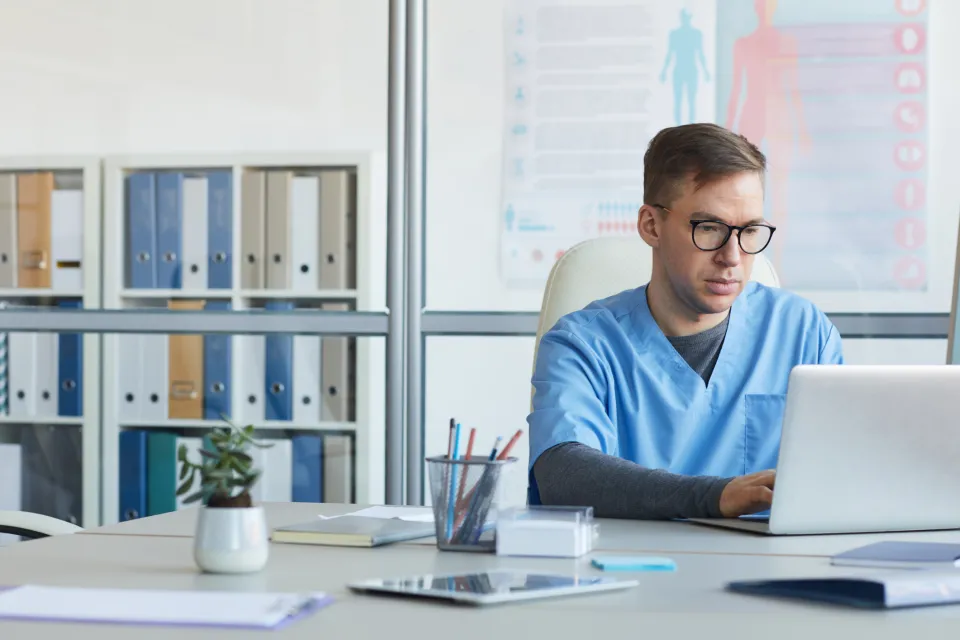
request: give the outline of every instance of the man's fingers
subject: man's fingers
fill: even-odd
[[[750,484],[759,484],[766,486],[773,487],[776,475],[776,470],[763,470],[765,471],[756,472],[745,477],[750,480]]]
[[[758,487],[753,487],[749,494],[751,502],[755,504],[760,504],[768,506],[772,503],[773,495],[772,489],[766,486],[756,486]]]

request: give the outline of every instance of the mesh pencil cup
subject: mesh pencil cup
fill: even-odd
[[[500,483],[505,467],[516,462],[517,458],[509,458],[502,460],[490,460],[486,457],[475,456],[465,460],[461,459],[452,460],[444,456],[427,458],[438,549],[442,550],[495,552],[495,524],[499,505]]]

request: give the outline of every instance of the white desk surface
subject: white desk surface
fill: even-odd
[[[846,550],[881,540],[908,540],[960,542],[960,531],[916,532],[903,532],[883,534],[856,534],[813,536],[770,536],[723,529],[692,523],[601,519],[600,524],[600,537],[594,548],[605,550],[664,554],[679,553],[704,553],[786,555],[827,557]],[[197,510],[192,508],[158,516],[149,517],[85,531],[83,535],[94,534],[152,535],[190,537],[194,535]],[[361,509],[366,505],[296,503],[265,503],[264,507],[270,528],[304,522],[321,515],[338,515]],[[433,546],[435,542],[433,537],[408,543]]]
[[[63,586],[278,591],[322,590],[336,598],[332,605],[277,632],[236,631],[115,625],[0,622],[1,638],[20,638],[32,630],[47,638],[58,632],[71,640],[115,640],[135,635],[145,638],[235,638],[267,633],[284,638],[390,638],[407,636],[482,639],[513,637],[578,638],[600,631],[609,637],[732,638],[850,637],[895,638],[928,630],[944,638],[960,629],[960,605],[893,611],[866,611],[728,593],[722,588],[728,580],[869,573],[877,570],[831,567],[824,558],[695,554],[680,556],[676,573],[615,574],[639,578],[641,586],[622,592],[476,608],[423,601],[354,594],[345,589],[348,582],[364,578],[423,574],[441,575],[457,571],[497,568],[519,568],[549,572],[596,574],[587,557],[575,560],[500,558],[494,555],[442,552],[426,545],[399,545],[370,549],[272,544],[268,566],[260,573],[241,576],[219,576],[199,573],[193,562],[191,538],[77,534],[15,544],[0,550],[0,575],[7,586],[28,583]]]

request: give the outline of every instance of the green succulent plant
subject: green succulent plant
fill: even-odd
[[[186,445],[181,444],[176,457],[180,466],[179,477],[180,484],[175,495],[183,496],[190,491],[198,474],[200,478],[200,488],[185,498],[184,503],[192,503],[201,500],[208,507],[228,507],[239,508],[253,506],[250,491],[261,475],[261,470],[254,467],[252,458],[247,452],[250,447],[268,448],[274,445],[257,442],[252,436],[254,426],[238,427],[225,416],[221,417],[228,425],[221,427],[216,427],[204,437],[204,443],[199,452],[201,462],[195,463],[189,459]]]

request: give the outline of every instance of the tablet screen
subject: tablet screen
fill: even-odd
[[[499,601],[591,591],[630,586],[634,583],[601,576],[571,576],[511,571],[492,571],[439,576],[427,575],[399,578],[369,580],[351,586],[359,589],[401,594],[454,599],[458,600]]]

